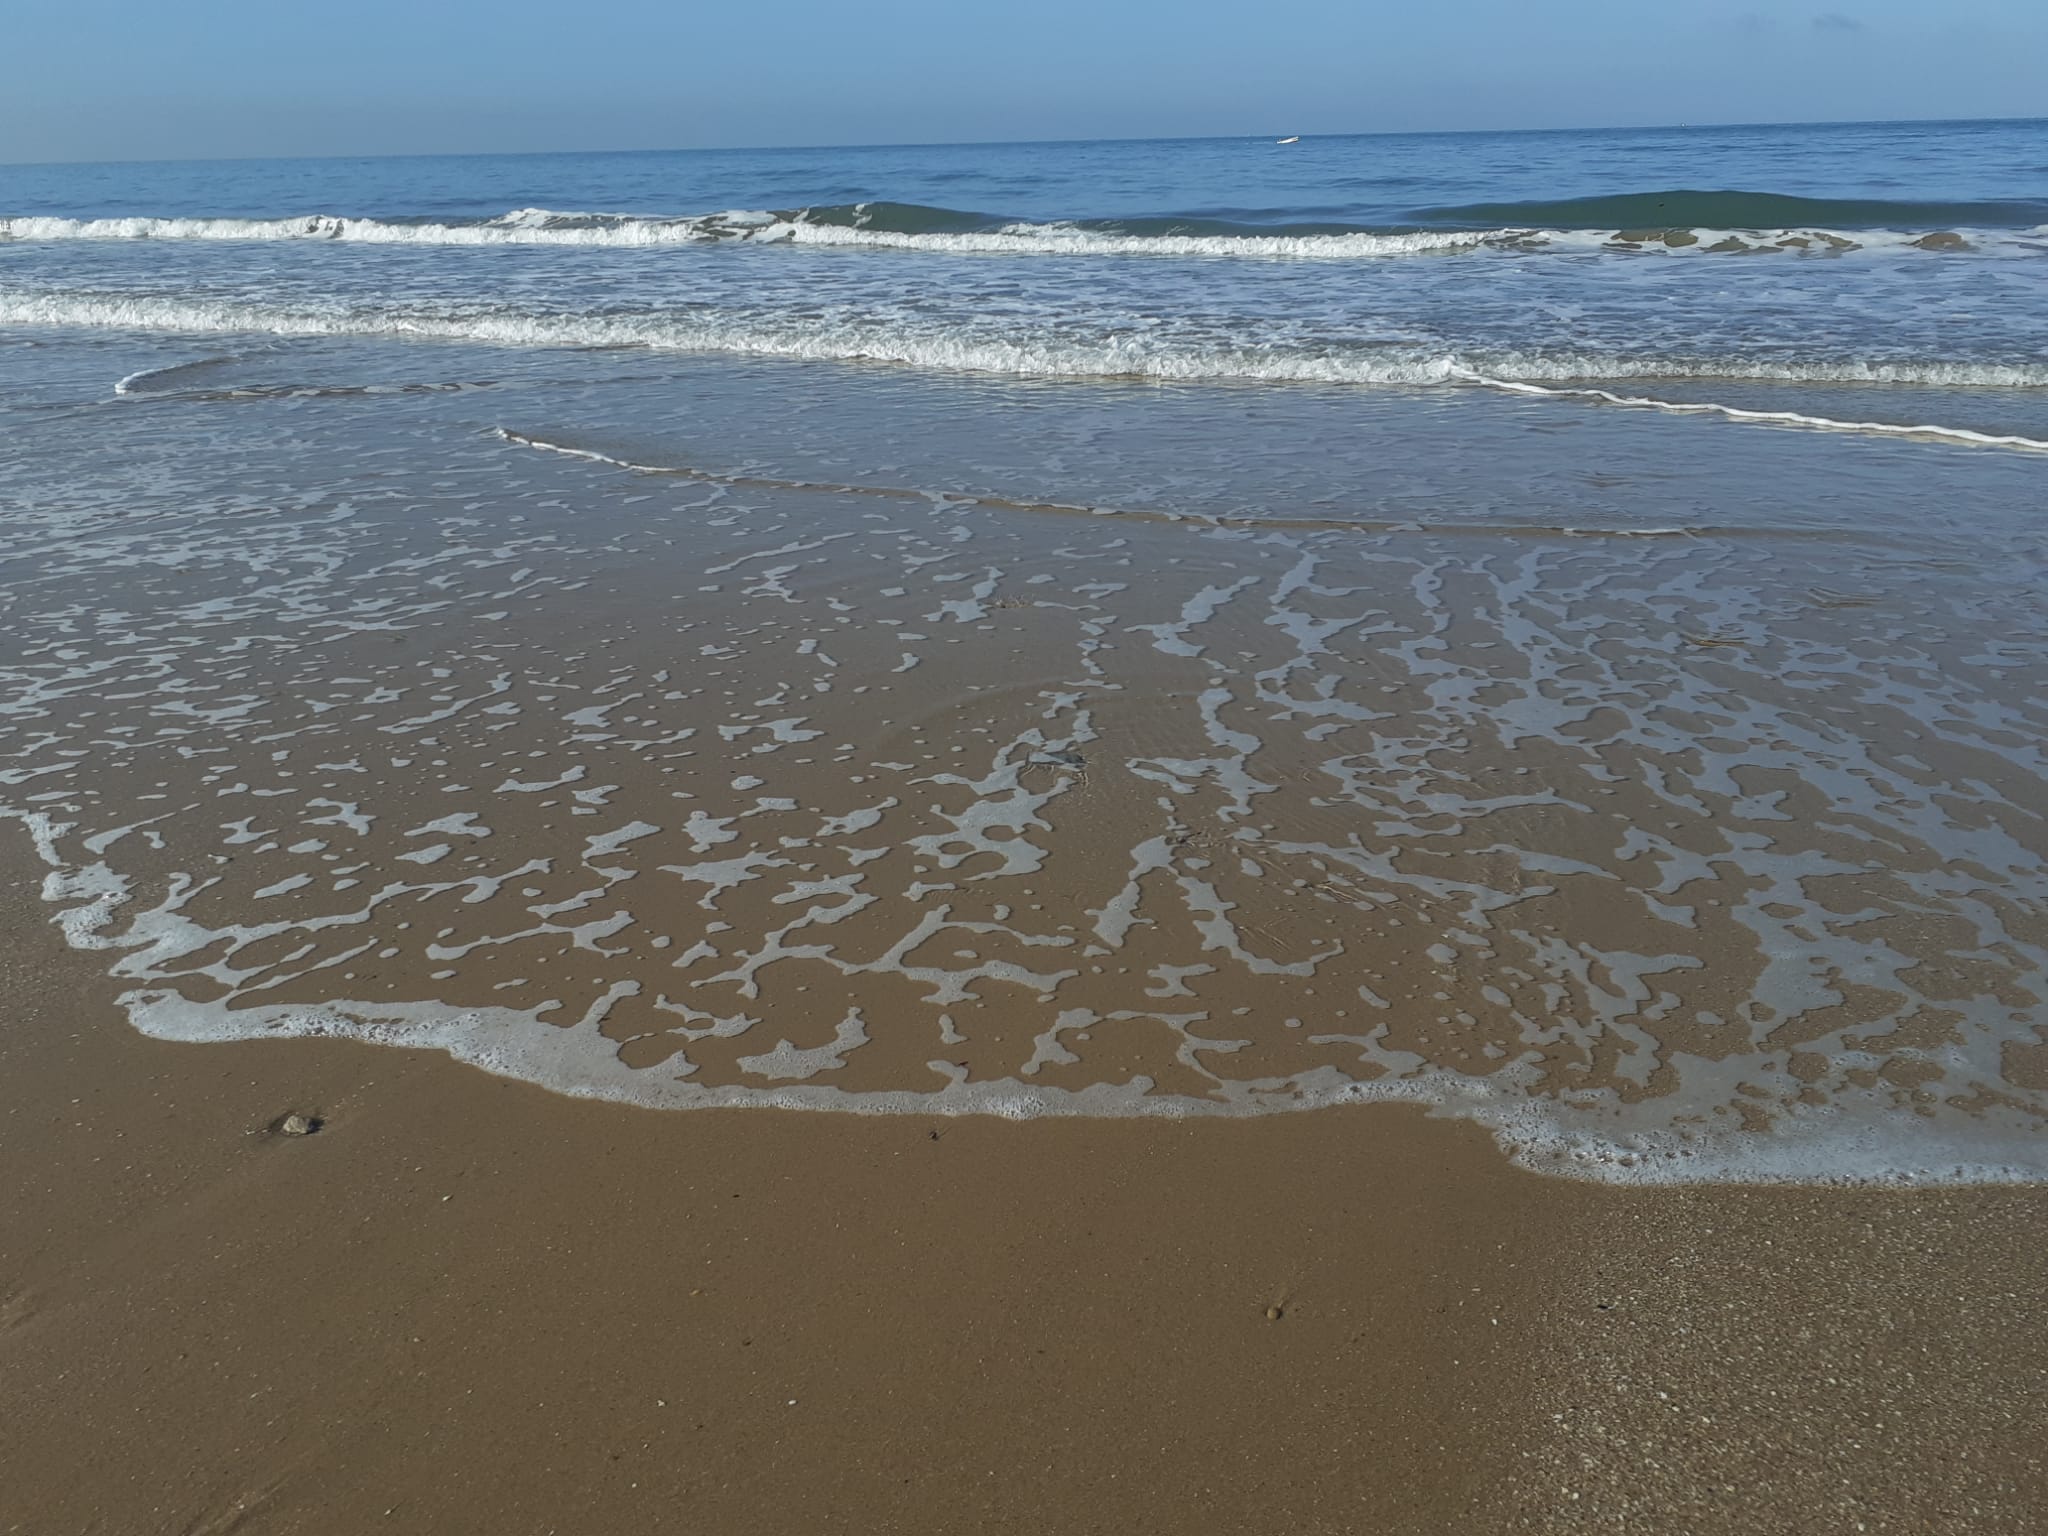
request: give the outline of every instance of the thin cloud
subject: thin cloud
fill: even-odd
[[[1814,16],[1812,23],[1813,28],[1819,31],[1845,33],[1860,32],[1866,30],[1866,24],[1858,18],[1839,12],[1829,12]]]

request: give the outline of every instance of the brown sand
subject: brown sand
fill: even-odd
[[[90,958],[67,953],[19,881],[6,897],[8,1023],[0,1042],[0,1529],[9,1532],[1275,1531],[2026,1532],[2048,1529],[2048,1344],[2038,1255],[2048,1198],[2042,1191],[1620,1190],[1512,1170],[1479,1131],[1387,1105],[1224,1123],[930,1121],[754,1111],[649,1112],[568,1100],[424,1055],[313,1040],[180,1047],[132,1034]],[[324,1120],[306,1139],[262,1133],[292,1109]]]

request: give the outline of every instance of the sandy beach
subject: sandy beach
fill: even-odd
[[[1605,528],[1494,520],[1418,528],[1332,500],[1271,517],[950,492],[917,479],[724,469],[534,415],[630,417],[639,381],[522,387],[528,363],[473,350],[441,364],[476,387],[421,386],[397,349],[119,365],[126,394],[76,403],[114,358],[49,348],[0,589],[6,1027],[0,1050],[0,1533],[1247,1532],[2037,1533],[2048,1502],[2040,1066],[2042,644],[2027,567],[1968,536],[1826,526],[1827,510],[1681,532],[1646,521],[1650,466],[1697,423],[1529,414],[1487,428],[1540,459],[1563,432],[1621,488]],[[1718,500],[1836,460],[1817,434],[1763,434]],[[1937,449],[1884,442],[1838,483],[1866,496]],[[2012,489],[2001,459],[1968,482],[1992,519]]]
[[[668,1114],[572,1101],[423,1054],[318,1040],[188,1047],[136,1036],[91,964],[64,949],[17,880],[7,894],[9,1027],[0,1037],[5,1332],[0,1332],[0,1528],[9,1532],[1308,1531],[2039,1532],[2048,1502],[2040,1250],[2048,1204],[2040,1191],[1618,1190],[1510,1169],[1483,1132],[1390,1105],[1228,1123],[1062,1122],[731,1111]],[[291,1111],[320,1118],[311,1137],[267,1130]]]

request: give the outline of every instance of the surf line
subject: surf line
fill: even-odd
[[[1446,376],[1472,385],[1524,396],[1586,399],[1625,408],[1655,410],[1674,414],[1711,415],[1737,422],[1788,426],[1808,430],[1939,440],[1966,445],[2048,453],[2048,440],[1985,433],[1956,427],[1845,421],[1787,411],[1754,410],[1715,402],[1673,402],[1646,396],[1630,396],[1591,386],[1570,387],[1550,386],[1494,377],[1454,366]]]

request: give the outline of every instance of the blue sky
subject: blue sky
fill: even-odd
[[[1026,5],[947,0],[790,0],[719,5],[694,0],[358,0],[320,5],[260,0],[0,0],[0,161],[768,145],[1846,119],[2048,115],[2048,0],[1413,0],[1397,5],[1364,0],[1042,0]]]

